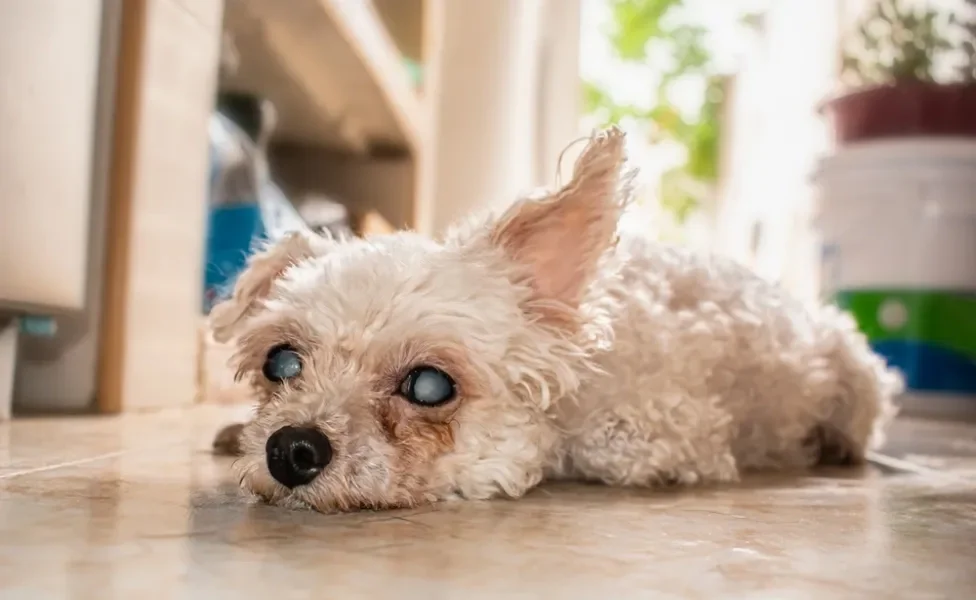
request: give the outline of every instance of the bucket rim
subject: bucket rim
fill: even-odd
[[[819,158],[810,178],[815,181],[833,175],[838,175],[847,171],[858,171],[897,168],[899,173],[909,169],[918,173],[934,169],[956,172],[949,175],[966,179],[976,179],[976,139],[972,140],[949,138],[920,138],[914,139],[869,141],[836,149],[834,153]]]

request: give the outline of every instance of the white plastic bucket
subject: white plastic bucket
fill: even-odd
[[[817,224],[822,241],[821,282],[826,293],[854,315],[876,350],[905,374],[910,390],[905,406],[928,412],[976,413],[976,140],[914,139],[871,142],[847,148],[824,160],[814,179],[819,187]]]

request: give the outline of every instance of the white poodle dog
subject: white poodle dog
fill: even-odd
[[[214,309],[211,322],[217,340],[235,340],[237,374],[251,382],[260,399],[252,422],[223,431],[216,444],[240,456],[237,465],[243,487],[269,503],[327,511],[403,507],[455,498],[519,497],[545,479],[580,479],[634,486],[687,485],[736,481],[744,471],[861,463],[893,414],[892,397],[900,390],[901,380],[873,353],[850,319],[830,306],[811,311],[739,265],[631,236],[617,237],[617,222],[630,196],[622,133],[615,129],[594,135],[578,161],[572,181],[549,196],[519,201],[499,217],[477,220],[436,241],[408,232],[344,242],[296,233],[255,256],[229,299]]]

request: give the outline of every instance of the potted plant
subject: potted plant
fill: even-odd
[[[840,144],[890,137],[941,136],[976,136],[976,20],[942,12],[916,3],[910,6],[903,0],[879,0],[858,26],[844,54],[842,80],[854,90],[828,101],[825,108],[833,123],[836,141]],[[940,60],[948,61],[958,60],[955,78],[938,82],[937,72]],[[976,10],[976,0],[965,0],[964,7],[970,11]]]

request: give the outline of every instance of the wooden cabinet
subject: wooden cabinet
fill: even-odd
[[[66,311],[83,309],[85,301],[94,146],[94,127],[101,26],[101,2],[88,0],[34,0],[26,2],[0,2],[0,70],[3,90],[0,94],[0,283],[0,309],[27,308]]]

